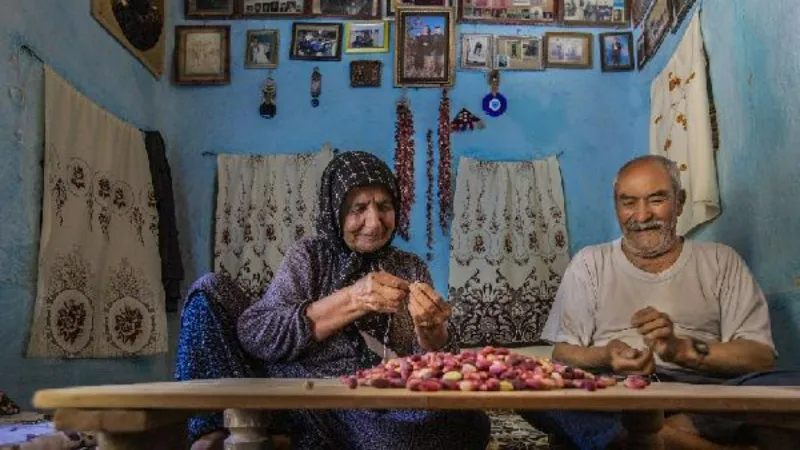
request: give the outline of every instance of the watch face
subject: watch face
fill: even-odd
[[[707,343],[694,339],[693,340],[693,344],[695,351],[696,351],[701,354],[706,355],[709,353],[709,347]]]

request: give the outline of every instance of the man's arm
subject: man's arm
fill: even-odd
[[[708,344],[708,355],[703,355],[696,350],[690,338],[678,338],[676,354],[674,360],[676,364],[702,372],[735,375],[739,375],[748,373],[766,371],[773,368],[775,360],[773,349],[764,343],[746,339],[737,339],[733,341],[721,343],[717,342]]]
[[[648,349],[642,350],[634,349],[622,341],[614,339],[605,346],[597,346],[587,347],[563,343],[556,343],[552,358],[573,366],[592,371],[610,371],[616,374],[627,375],[647,375],[653,373],[655,369],[655,363],[652,352]]]
[[[570,344],[561,342],[555,344],[552,356],[554,360],[576,367],[579,367],[587,370],[606,369],[610,368],[610,363],[606,346],[594,346],[588,347]]]

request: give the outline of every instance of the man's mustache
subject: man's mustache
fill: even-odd
[[[629,220],[625,226],[627,230],[632,231],[643,231],[659,229],[663,228],[666,224],[664,220],[652,219],[645,222],[638,222],[634,220]]]

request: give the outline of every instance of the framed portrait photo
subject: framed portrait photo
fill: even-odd
[[[175,63],[174,82],[178,84],[193,85],[199,84],[222,85],[230,83],[230,26],[184,26],[175,26]]]
[[[498,1],[476,0],[458,0],[458,21],[464,23],[522,24],[544,24],[555,23],[559,16],[559,5],[562,0],[510,0]]]
[[[273,0],[269,1],[259,0],[240,0],[239,15],[245,18],[272,17],[285,17],[300,16],[306,14],[308,0]]]
[[[389,30],[388,23],[384,21],[357,21],[345,23],[345,53],[384,53],[389,51]]]
[[[146,9],[129,3],[111,2],[107,0],[91,0],[91,16],[112,36],[152,73],[155,78],[159,79],[164,70],[167,38],[165,0],[146,0]]]
[[[247,30],[246,36],[245,59],[245,68],[252,69],[272,69],[278,67],[279,41],[279,29],[265,29],[263,30]]]
[[[184,14],[186,19],[201,19],[224,18],[232,18],[235,13],[235,4],[236,0],[184,0]]]
[[[563,21],[565,25],[598,26],[628,26],[630,18],[630,0],[563,0]]]
[[[501,70],[544,70],[542,40],[539,36],[495,36],[495,63],[494,68]]]
[[[349,0],[345,1],[339,0],[309,0],[311,5],[311,14],[317,16],[334,18],[355,19],[379,19],[382,15],[382,11],[381,0]]]
[[[588,69],[592,68],[592,43],[593,35],[589,33],[553,32],[545,33],[546,67],[553,68]]]
[[[494,62],[494,39],[493,35],[487,34],[481,34],[465,33],[461,35],[460,70],[492,70]]]
[[[294,22],[292,25],[292,35],[290,51],[290,59],[299,60],[328,61],[337,61],[341,60],[342,48],[342,23],[306,22]]]
[[[636,42],[637,64],[637,70],[641,71],[646,64],[648,60],[646,50],[646,33],[642,32],[638,37]]]
[[[626,71],[630,71],[634,69],[635,65],[635,60],[633,50],[633,34],[630,32],[611,32],[599,34],[599,38],[601,61],[601,69],[603,72]]]
[[[663,41],[666,35],[673,25],[672,13],[672,9],[670,0],[655,0],[645,17],[644,22],[644,26],[642,32],[646,34],[645,42],[646,46],[646,56],[649,61],[655,54]]]
[[[454,17],[452,8],[428,7],[408,7],[398,6],[396,17],[395,50],[395,65],[394,82],[395,86],[432,87],[451,86],[454,80],[455,64]]]
[[[646,13],[654,0],[631,0],[630,6],[631,14],[631,20],[633,28],[638,28],[642,22]]]

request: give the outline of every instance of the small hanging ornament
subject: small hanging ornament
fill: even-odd
[[[318,107],[320,102],[318,98],[321,94],[322,81],[322,77],[318,67],[314,67],[311,77],[311,93],[312,99],[311,101],[312,107]]]
[[[507,100],[502,94],[498,92],[500,81],[500,72],[497,70],[490,71],[488,76],[491,89],[491,93],[484,96],[482,103],[482,107],[485,113],[492,117],[497,117],[501,115],[506,111],[507,105]]]
[[[451,132],[459,132],[470,131],[476,129],[483,129],[485,126],[483,120],[465,108],[462,108],[451,122]]]
[[[276,103],[277,86],[272,76],[271,70],[267,79],[262,87],[262,94],[263,100],[259,108],[259,112],[262,117],[266,119],[270,119],[274,117],[276,113]]]

